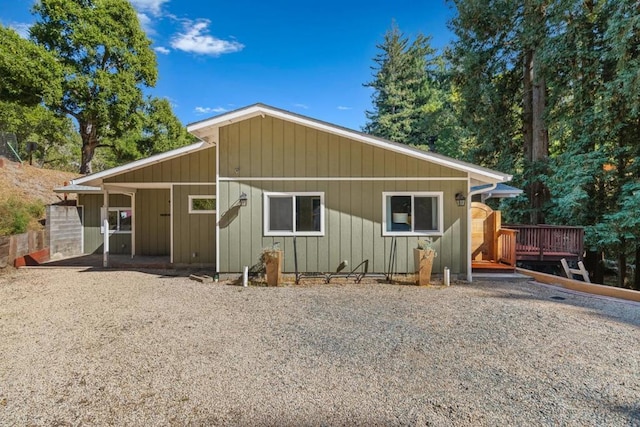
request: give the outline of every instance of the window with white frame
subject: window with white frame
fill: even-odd
[[[191,214],[216,214],[216,196],[212,195],[188,195],[189,208],[188,212]]]
[[[383,192],[383,235],[440,235],[443,231],[443,213],[442,192]]]
[[[108,221],[110,233],[116,233],[129,234],[132,230],[132,214],[133,212],[131,207],[108,207],[108,212],[105,216],[105,209],[102,207],[102,218],[106,218]],[[101,223],[101,233],[104,233],[104,228]]]
[[[316,192],[299,192],[295,193],[264,193],[264,236],[285,236],[289,235],[308,236],[320,236],[324,235],[324,193]]]

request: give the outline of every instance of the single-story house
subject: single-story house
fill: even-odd
[[[262,104],[256,104],[188,125],[187,130],[201,140],[197,143],[76,179],[55,191],[78,193],[78,204],[83,206],[84,253],[104,252],[104,219],[108,219],[109,253],[165,256],[175,265],[191,264],[210,267],[219,272],[238,272],[257,263],[263,249],[277,246],[284,251],[284,271],[294,271],[294,236],[296,240],[298,266],[300,272],[331,272],[345,259],[351,267],[369,259],[369,272],[386,272],[393,242],[396,248],[395,272],[414,272],[413,250],[419,239],[431,239],[437,254],[434,264],[434,273],[448,266],[452,275],[471,280],[470,205],[473,186],[480,186],[485,191],[511,179],[510,175],[397,143]]]

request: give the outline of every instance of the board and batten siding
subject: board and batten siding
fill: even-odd
[[[343,260],[347,260],[351,269],[367,258],[370,272],[384,272],[387,268],[393,237],[382,236],[382,193],[400,191],[434,191],[443,193],[444,227],[442,236],[435,237],[433,245],[438,254],[434,262],[434,272],[441,272],[446,265],[454,275],[467,273],[467,208],[455,205],[456,192],[467,193],[468,177],[464,172],[390,151],[385,149],[270,117],[265,115],[220,128],[220,185],[218,189],[218,206],[220,217],[220,272],[239,272],[243,267],[257,264],[262,248],[270,248],[277,242],[285,254],[284,271],[294,271],[293,237],[265,237],[263,228],[264,192],[291,192],[318,191],[324,193],[325,211],[325,236],[297,237],[298,269],[307,272],[333,272]],[[397,237],[397,273],[414,271],[413,254],[418,236]],[[248,204],[244,208],[235,205],[242,191],[248,195]],[[435,178],[439,180],[405,180],[408,178]],[[269,180],[269,178],[301,178],[297,180]],[[386,180],[372,180],[366,178],[390,178]]]
[[[216,261],[216,233],[216,213],[189,213],[189,195],[207,195],[216,196],[215,185],[173,185],[173,205],[172,209],[173,233],[173,243],[174,247],[173,260],[174,264],[191,264],[214,265]]]
[[[216,178],[215,169],[216,162],[215,158],[216,152],[215,147],[211,147],[172,159],[149,165],[133,171],[124,173],[105,179],[105,183],[151,183],[194,182],[207,182],[214,183]]]
[[[245,177],[399,177],[446,177],[467,179],[465,172],[415,158],[368,144],[271,117],[265,116],[252,118],[220,128],[220,177],[240,178]]]
[[[103,253],[103,246],[104,238],[101,232],[101,210],[104,198],[102,194],[78,194],[78,205],[84,206],[84,225],[83,229],[84,237],[84,254],[97,253]],[[131,233],[114,233],[110,235],[109,244],[110,253],[115,254],[131,254]],[[131,207],[131,200],[130,196],[121,194],[109,194],[109,207]]]

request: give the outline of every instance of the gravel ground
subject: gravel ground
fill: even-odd
[[[489,283],[463,284],[447,288],[402,286],[376,283],[286,286],[277,288],[248,287],[198,283],[187,278],[137,272],[54,270],[20,270],[0,276],[0,425],[130,425],[438,425],[640,425],[640,304],[583,295],[537,284]]]

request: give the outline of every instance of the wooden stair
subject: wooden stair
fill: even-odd
[[[495,273],[511,273],[515,272],[515,266],[508,265],[503,263],[487,260],[472,260],[472,272]]]

